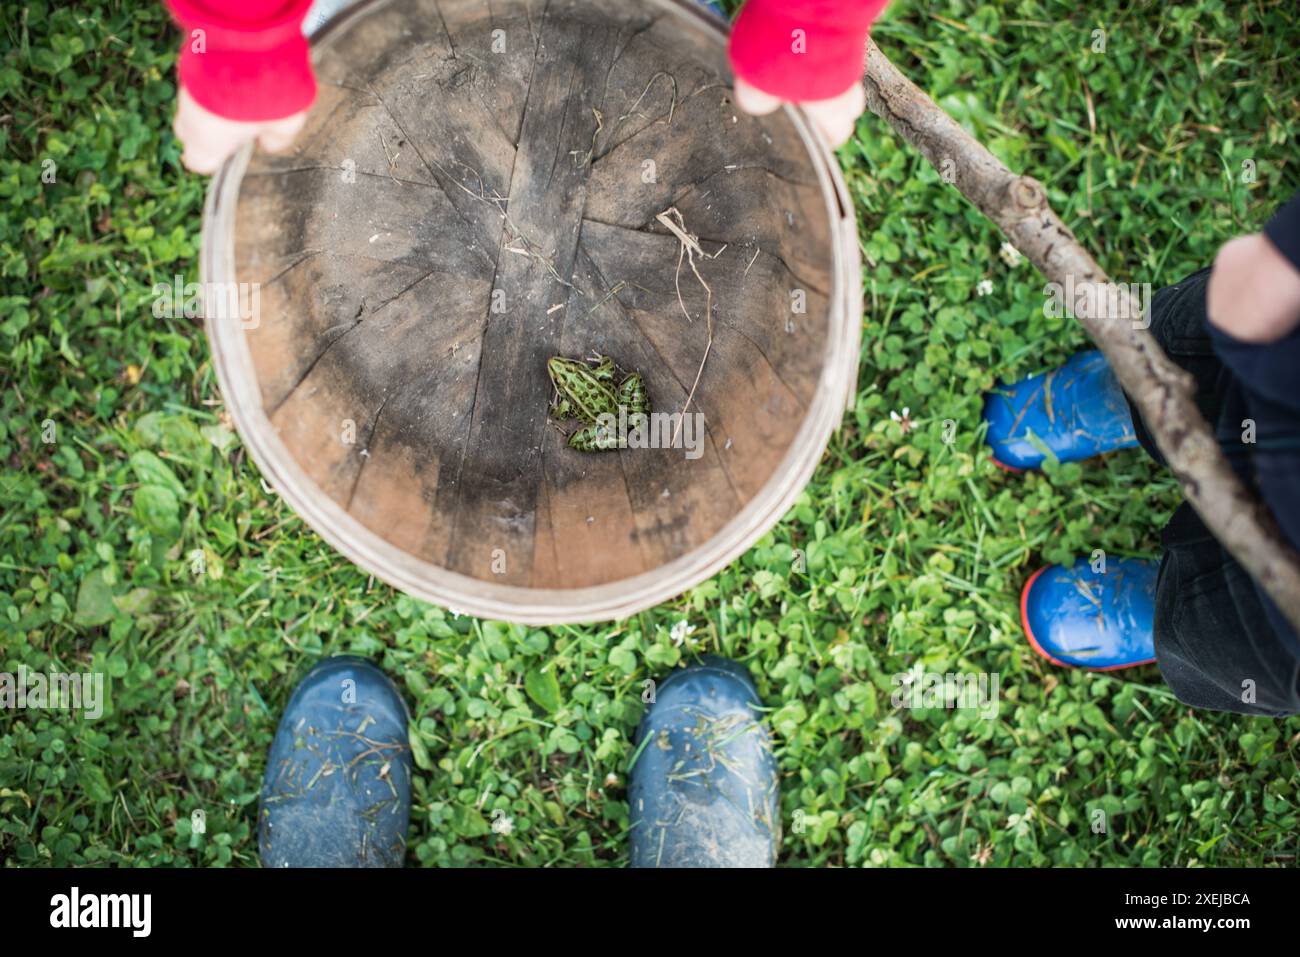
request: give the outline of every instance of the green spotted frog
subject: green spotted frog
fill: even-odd
[[[620,436],[603,427],[598,421],[602,415],[619,416],[620,409],[625,410],[628,418],[638,413],[649,415],[650,405],[642,376],[634,372],[620,379],[612,358],[597,355],[590,363],[557,356],[548,360],[547,369],[557,395],[551,410],[556,419],[577,419],[581,426],[567,438],[568,447],[582,451],[594,452],[628,447],[626,436]]]

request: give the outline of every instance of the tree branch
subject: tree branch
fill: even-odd
[[[1133,401],[1189,501],[1219,542],[1235,557],[1295,627],[1300,631],[1300,556],[1283,537],[1268,509],[1237,479],[1193,400],[1193,379],[1170,360],[1147,330],[1142,305],[1124,283],[1112,285],[1106,274],[1049,207],[1044,187],[1033,178],[1014,174],[902,74],[871,41],[868,51],[865,81],[868,107],[925,156],[961,193],[996,224],[1049,281],[1084,295],[1067,304],[1106,357],[1124,390]]]

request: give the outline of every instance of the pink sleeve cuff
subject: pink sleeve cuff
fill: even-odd
[[[183,33],[178,69],[179,81],[201,107],[227,119],[250,122],[279,119],[307,109],[314,102],[317,90],[308,44],[302,34],[302,23],[311,5],[309,0],[166,0]]]
[[[889,0],[748,0],[737,19],[731,35],[729,53],[735,75],[764,92],[794,102],[828,99],[841,94],[862,78],[869,27]]]

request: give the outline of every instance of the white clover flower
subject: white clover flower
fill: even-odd
[[[492,831],[497,834],[503,836],[508,836],[512,834],[514,826],[512,817],[501,815],[494,817],[491,826]]]
[[[691,634],[695,631],[695,627],[683,619],[674,624],[671,630],[670,635],[674,645],[680,647]]]
[[[1004,241],[1001,245],[999,252],[1000,257],[1007,266],[1013,268],[1019,264],[1022,258],[1021,254],[1017,248],[1007,241]]]
[[[914,424],[910,417],[910,407],[904,407],[901,414],[895,411],[890,411],[890,417],[892,421],[899,424],[904,435],[908,434],[913,429]]]
[[[982,297],[990,295],[993,291],[993,282],[989,279],[983,279],[976,285],[976,292],[978,296]]]

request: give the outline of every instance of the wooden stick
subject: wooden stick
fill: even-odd
[[[1124,284],[1111,284],[1106,274],[1049,207],[1044,187],[1031,177],[1015,175],[901,73],[872,41],[868,48],[865,82],[868,107],[925,156],[961,193],[996,224],[1047,279],[1066,289],[1105,291],[1068,305],[1099,348],[1127,394],[1132,399],[1189,501],[1219,542],[1234,556],[1294,626],[1300,631],[1300,556],[1283,537],[1269,509],[1237,479],[1193,400],[1193,379],[1170,360],[1140,321],[1144,309]]]

